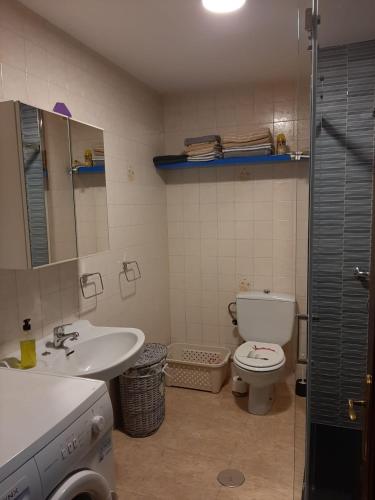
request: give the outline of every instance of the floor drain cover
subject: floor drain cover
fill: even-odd
[[[241,486],[244,482],[245,481],[245,477],[243,473],[238,470],[234,469],[227,469],[220,472],[217,477],[218,482],[222,485],[228,487],[232,488]]]

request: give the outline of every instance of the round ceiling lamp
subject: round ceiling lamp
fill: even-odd
[[[244,6],[247,0],[202,0],[202,5],[203,3],[204,8],[211,12],[218,13],[229,13],[237,10]]]

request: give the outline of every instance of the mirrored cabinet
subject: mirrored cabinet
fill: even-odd
[[[104,143],[102,130],[44,110],[18,102],[1,102],[0,107],[0,229],[1,233],[0,254],[0,269],[29,269],[71,260],[110,249],[109,248]]]

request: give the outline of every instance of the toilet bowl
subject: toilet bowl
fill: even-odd
[[[234,354],[233,362],[234,366],[234,370],[241,379],[249,385],[248,411],[253,414],[262,415],[268,413],[272,406],[274,399],[274,386],[283,376],[285,364],[285,356],[284,352],[280,346],[276,344],[264,343],[253,341],[248,341],[238,347]]]
[[[275,384],[284,378],[286,358],[282,347],[291,340],[293,331],[295,314],[295,298],[286,294],[275,294],[267,292],[259,292],[254,291],[239,293],[236,298],[238,331],[240,335],[245,342],[238,347],[234,353],[233,362],[234,371],[245,383],[249,384],[248,412],[258,415],[264,415],[270,411],[275,397]]]

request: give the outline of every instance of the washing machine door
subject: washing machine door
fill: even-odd
[[[74,473],[63,481],[51,495],[48,500],[111,500],[113,497],[107,482],[103,476],[91,470],[83,470]]]

